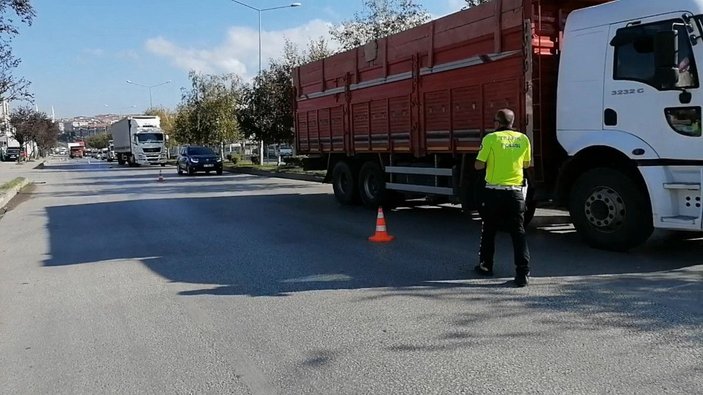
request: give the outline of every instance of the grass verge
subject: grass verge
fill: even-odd
[[[25,177],[18,177],[14,179],[1,185],[0,186],[0,192],[4,192],[18,186],[25,181]]]

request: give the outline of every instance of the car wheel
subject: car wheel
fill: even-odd
[[[217,175],[221,175],[223,174],[223,170],[222,169],[218,169],[216,172]]]
[[[622,251],[632,248],[644,242],[653,233],[652,214],[646,191],[636,184],[634,180],[622,172],[614,169],[598,168],[586,172],[577,179],[572,189],[569,204],[570,214],[575,227],[583,239],[591,246],[607,250]]]
[[[187,164],[186,170],[188,174],[189,175],[191,176],[195,174],[195,170],[188,165]]]
[[[182,175],[183,173],[183,172],[179,164],[177,164],[177,171],[178,175]]]

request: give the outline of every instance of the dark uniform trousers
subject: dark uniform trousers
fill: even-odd
[[[499,190],[486,188],[484,190],[480,214],[482,218],[482,225],[479,258],[483,266],[489,269],[493,269],[495,246],[495,237],[498,230],[508,232],[511,236],[513,245],[516,270],[518,274],[529,274],[529,264],[530,256],[525,236],[524,219],[526,208],[525,202],[522,192],[518,190]]]

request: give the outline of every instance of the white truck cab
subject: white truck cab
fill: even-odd
[[[165,166],[167,159],[167,154],[165,144],[165,134],[160,127],[160,118],[157,116],[131,116],[122,119],[114,123],[110,128],[114,143],[114,151],[119,164],[141,165],[158,164]]]
[[[676,0],[658,1],[621,0],[573,11],[567,20],[560,60],[558,90],[557,139],[570,158],[561,173],[560,187],[567,197],[574,225],[592,245],[603,248],[624,249],[637,245],[648,238],[654,228],[696,231],[703,231],[703,213],[701,189],[703,182],[703,157],[701,72],[703,68],[703,0]]]

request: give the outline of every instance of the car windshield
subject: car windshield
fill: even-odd
[[[187,150],[188,155],[215,155],[214,151],[212,149],[205,147],[189,147]]]
[[[156,143],[161,142],[165,139],[164,138],[162,133],[141,133],[137,135],[138,137],[139,142],[146,143]]]

